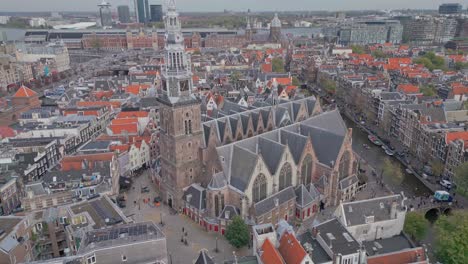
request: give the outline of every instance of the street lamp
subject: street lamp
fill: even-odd
[[[218,237],[216,237],[215,242],[216,240],[215,250],[214,248],[215,253],[218,253],[219,252],[218,245]]]

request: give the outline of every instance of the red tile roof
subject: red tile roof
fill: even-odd
[[[130,85],[124,88],[127,93],[129,93],[137,95],[139,94],[141,90],[149,89],[150,85],[141,84],[137,84],[135,85]]]
[[[117,118],[131,118],[129,117],[141,118],[148,117],[149,113],[150,112],[142,111],[127,111],[125,112],[120,112],[117,116]]]
[[[138,124],[136,123],[131,123],[129,124],[113,124],[109,125],[109,129],[111,130],[114,135],[119,135],[124,133],[125,132],[126,132],[130,134],[137,134],[138,132]]]
[[[0,138],[6,138],[15,137],[16,135],[16,131],[13,129],[7,126],[1,126],[0,129]]]
[[[307,254],[306,252],[294,235],[289,233],[290,232],[285,232],[281,238],[280,240],[280,244],[278,249],[286,263],[289,264],[300,264]]]
[[[114,125],[129,124],[138,123],[138,118],[116,118],[111,121],[111,124]]]
[[[23,85],[24,86],[21,86],[13,96],[14,97],[18,98],[19,97],[29,97],[36,96],[37,94],[36,92],[27,87]]]
[[[129,150],[130,146],[128,144],[124,144],[122,145],[112,145],[110,146],[110,150],[113,151],[124,152]]]
[[[425,254],[424,249],[420,247],[421,248],[413,248],[401,251],[389,253],[387,254],[374,256],[370,256],[366,259],[368,264],[407,264],[414,263],[423,264],[428,263]],[[419,260],[418,258],[419,255]]]
[[[272,64],[262,64],[261,67],[262,72],[265,73],[271,73],[272,71]]]
[[[396,88],[400,91],[406,94],[410,94],[419,93],[420,91],[419,87],[411,84],[401,84]]]
[[[276,78],[277,83],[281,85],[291,85],[292,83],[292,78],[288,77],[284,77],[286,78]]]
[[[465,142],[465,149],[468,149],[468,131],[462,131],[458,132],[448,132],[446,135],[446,143],[448,144],[453,141],[457,140],[461,140]]]
[[[64,157],[61,162],[62,167],[62,171],[78,170],[82,169],[82,164],[84,161],[88,161],[90,167],[91,169],[94,163],[94,162],[105,161],[111,161],[115,153],[109,152],[108,153],[90,154],[85,155],[69,156]]]
[[[277,250],[269,240],[270,239],[266,239],[262,245],[262,249],[263,253],[262,252],[261,258],[262,262],[266,264],[286,264]]]

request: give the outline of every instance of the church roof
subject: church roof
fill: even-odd
[[[37,94],[36,92],[27,87],[23,85],[22,85],[13,96],[13,97],[17,98],[24,97],[29,97],[36,96]]]
[[[195,262],[193,263],[198,264],[215,264],[214,260],[208,255],[208,250],[204,249],[203,249],[201,250],[200,250],[199,254]]]
[[[257,162],[257,155],[250,151],[235,145],[233,147],[233,151],[231,164],[230,179],[230,184],[239,190],[244,191],[249,183],[251,177],[254,169]]]

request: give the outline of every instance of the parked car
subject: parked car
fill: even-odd
[[[442,179],[444,180],[440,180],[439,183],[440,185],[446,188],[450,189],[452,187],[452,183],[450,181],[446,180]]]

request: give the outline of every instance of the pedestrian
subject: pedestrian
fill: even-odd
[[[182,232],[183,234],[185,230],[183,226],[182,228]]]

